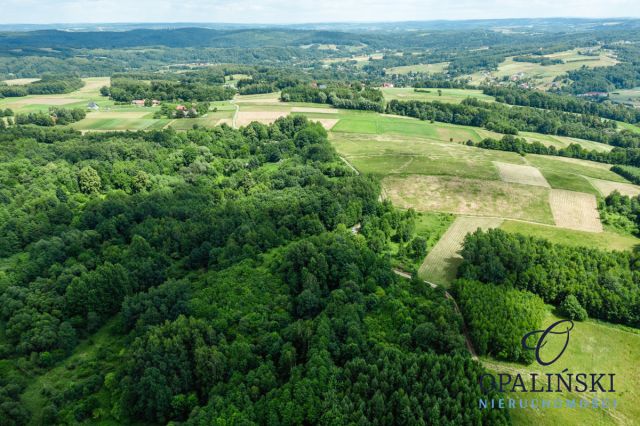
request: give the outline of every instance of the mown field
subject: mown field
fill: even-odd
[[[483,94],[481,90],[471,89],[448,89],[426,88],[415,89],[413,88],[382,88],[383,95],[387,101],[395,99],[400,100],[438,101],[440,102],[459,103],[468,98],[472,97],[484,101],[493,101],[494,97]]]

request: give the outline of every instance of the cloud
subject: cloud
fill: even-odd
[[[112,22],[210,22],[263,23],[399,21],[414,20],[509,18],[524,17],[605,17],[640,16],[640,0],[522,0],[460,0],[453,2],[441,0],[372,0],[368,1],[356,0],[4,0],[3,12],[0,18],[0,23],[89,23]]]

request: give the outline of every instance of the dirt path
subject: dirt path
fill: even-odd
[[[459,216],[429,252],[419,269],[419,276],[426,278],[439,285],[448,285],[455,277],[455,273],[458,266],[462,259],[459,254],[466,235],[475,231],[479,228],[485,230],[499,227],[504,220],[501,218],[474,216]]]
[[[360,175],[360,172],[345,158],[341,156],[339,158],[350,168],[357,174],[355,175]]]

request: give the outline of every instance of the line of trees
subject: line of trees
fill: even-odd
[[[536,90],[525,90],[516,88],[496,86],[483,87],[483,93],[495,97],[496,101],[512,105],[526,106],[550,110],[562,111],[580,114],[596,115],[603,118],[631,123],[636,123],[640,122],[640,111],[634,108],[629,107],[608,102],[595,102],[582,99],[572,96],[549,93]]]
[[[459,104],[421,101],[407,101],[391,100],[387,105],[386,112],[394,114],[403,115],[421,119],[463,125],[482,127],[499,133],[517,135],[519,131],[525,131],[573,137],[600,142],[622,147],[640,147],[640,134],[631,132],[626,130],[618,131],[616,121],[604,120],[599,117],[585,114],[576,114],[558,111],[551,111],[528,107],[511,107],[498,103],[491,103],[480,101],[474,98],[467,98]]]

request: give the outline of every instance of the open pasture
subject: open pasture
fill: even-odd
[[[578,69],[584,66],[590,68],[597,67],[612,66],[618,63],[612,52],[604,49],[597,50],[589,54],[580,54],[580,52],[586,53],[587,48],[578,48],[551,54],[544,56],[553,59],[560,59],[565,62],[560,64],[548,65],[544,66],[538,63],[522,62],[514,61],[512,56],[508,58],[500,64],[497,71],[491,72],[480,72],[470,75],[473,83],[482,83],[485,79],[519,76],[520,79],[533,79],[536,84],[543,87],[548,86],[555,78],[564,74],[569,71]]]
[[[493,97],[483,94],[481,90],[471,89],[448,89],[426,88],[415,89],[413,88],[382,88],[381,90],[384,96],[385,100],[400,100],[435,101],[451,103],[459,103],[468,98],[476,98],[483,101],[494,101]]]
[[[439,62],[441,63],[424,64],[420,64],[401,66],[389,68],[385,70],[386,74],[389,75],[397,74],[401,75],[411,73],[427,73],[432,74],[445,72],[450,62]]]
[[[614,102],[626,104],[635,107],[640,107],[640,87],[635,87],[637,88],[623,90],[625,89],[614,90],[616,91],[609,93],[609,99]]]
[[[437,131],[432,132],[434,139],[407,136],[392,134],[374,135],[332,132],[330,139],[340,154],[346,158],[361,172],[380,176],[417,174],[421,175],[454,176],[479,179],[494,180],[501,179],[493,161],[523,164],[523,159],[515,153],[479,149],[458,143],[451,143],[446,136],[440,137]]]
[[[540,155],[528,154],[525,158],[529,164],[539,169],[552,188],[581,192],[596,195],[600,194],[596,188],[590,183],[589,178],[594,178],[612,182],[627,183],[625,179],[615,173],[610,171],[610,165],[583,160],[562,157],[544,156]]]
[[[596,199],[594,195],[571,191],[556,189],[552,189],[549,194],[549,202],[555,223],[558,227],[591,232],[602,232],[603,228],[599,218]]]
[[[506,182],[511,182],[515,183],[545,187],[549,188],[550,186],[544,177],[537,168],[530,166],[520,165],[508,163],[495,162],[496,167],[498,168],[501,179]]]
[[[524,138],[529,142],[539,142],[546,146],[553,146],[558,149],[565,148],[572,144],[578,144],[583,148],[589,150],[593,150],[601,152],[608,152],[612,150],[613,146],[597,142],[582,139],[566,137],[564,136],[550,135],[528,132],[519,132],[519,136]]]
[[[499,227],[503,219],[498,218],[473,217],[459,216],[448,229],[429,253],[420,267],[418,273],[419,277],[432,283],[448,287],[455,278],[457,269],[462,259],[459,253],[466,235],[475,231],[479,228],[484,230]]]
[[[437,211],[465,215],[483,216],[526,220],[541,223],[553,224],[554,220],[549,206],[548,197],[549,189],[540,187],[490,180],[473,179],[445,176],[410,175],[405,177],[392,175],[384,178],[382,182],[385,194],[395,205],[404,208],[413,208],[419,211]]]
[[[607,230],[598,233],[561,228],[552,226],[512,220],[505,220],[500,227],[504,231],[521,234],[533,237],[546,239],[553,243],[570,246],[574,246],[596,248],[606,250],[633,250],[640,245],[640,239],[631,235],[619,233]]]
[[[40,111],[45,111],[52,106],[62,106],[70,108],[74,107],[85,108],[90,101],[96,102],[101,107],[113,107],[114,103],[106,98],[101,96],[99,91],[101,87],[110,85],[110,79],[107,77],[92,77],[90,78],[82,78],[86,85],[76,91],[66,94],[44,95],[31,95],[23,97],[12,97],[0,99],[0,108],[10,108],[17,113],[26,113]]]
[[[640,193],[640,186],[629,183],[614,182],[605,180],[590,178],[589,180],[602,196],[606,196],[610,194],[615,191],[617,191],[623,195],[626,195],[632,197],[638,196]]]

